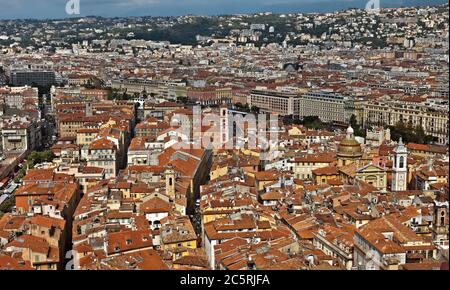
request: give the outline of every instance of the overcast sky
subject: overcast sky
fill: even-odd
[[[76,16],[104,16],[108,17],[117,16],[163,16],[174,15],[195,14],[206,15],[244,13],[272,11],[276,13],[301,12],[322,12],[340,10],[346,8],[354,7],[363,8],[369,0],[78,0],[80,3],[80,10],[81,14]],[[0,19],[35,18],[35,19],[56,18],[61,18],[72,17],[66,13],[66,3],[71,0],[0,0]],[[447,0],[379,0],[382,7],[390,7],[435,4],[447,3]]]

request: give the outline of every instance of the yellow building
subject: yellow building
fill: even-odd
[[[364,120],[364,110],[366,102],[364,101],[359,100],[355,100],[354,104],[355,108],[355,115],[357,123],[358,124],[363,124]]]
[[[446,155],[448,151],[448,148],[444,146],[434,145],[421,144],[413,143],[408,143],[406,146],[412,156],[413,155],[420,157],[429,158],[436,156],[434,155]]]
[[[312,171],[313,177],[316,184],[321,185],[325,184],[329,184],[329,181],[335,180],[339,180],[340,179],[339,172],[336,166],[332,165],[327,167],[318,168]]]
[[[289,137],[290,136],[301,136],[303,133],[299,127],[294,126],[288,130]]]
[[[84,128],[77,130],[77,134],[76,137],[77,137],[76,142],[80,147],[87,146],[89,146],[95,139],[99,131],[98,129]]]
[[[380,190],[386,190],[387,188],[387,174],[386,170],[376,165],[370,164],[369,164],[357,169],[356,174],[356,178],[365,182],[375,187]]]
[[[78,130],[83,128],[84,124],[83,118],[75,117],[64,117],[66,118],[60,120],[58,124],[59,126],[59,135],[61,138],[70,137],[76,137],[77,135]]]
[[[241,153],[245,155],[248,155],[256,157],[260,157],[261,150],[258,148],[252,149],[244,148],[244,147],[240,149]]]
[[[313,170],[320,168],[328,167],[329,166],[336,161],[336,156],[331,153],[317,153],[313,154],[308,154],[300,156],[295,157],[293,163],[294,178],[305,180],[303,179],[309,179],[313,178]]]
[[[211,169],[210,174],[210,180],[212,181],[223,176],[227,175],[228,173],[228,166],[226,165],[221,165],[223,166],[218,165],[217,166]]]
[[[180,216],[178,217],[174,217],[164,223],[163,224],[161,230],[161,249],[165,252],[171,253],[174,260],[189,254],[189,249],[197,249],[197,236],[191,223],[187,216]]]
[[[279,180],[279,174],[277,170],[272,170],[270,171],[264,171],[255,173],[255,187],[258,192],[264,190],[266,185],[276,182]]]

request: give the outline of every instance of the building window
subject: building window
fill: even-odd
[[[402,155],[399,160],[399,168],[404,168],[404,158]]]

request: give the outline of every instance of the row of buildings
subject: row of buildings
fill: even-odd
[[[288,115],[300,118],[310,116],[317,116],[321,120],[325,122],[348,123],[352,115],[354,115],[359,124],[366,128],[374,126],[394,126],[401,123],[414,128],[419,126],[423,128],[426,134],[435,137],[438,144],[448,144],[449,121],[448,118],[448,104],[430,103],[425,100],[420,100],[415,102],[399,101],[375,101],[346,97],[333,93],[303,93],[297,91],[301,89],[284,90],[280,88],[277,90],[253,90],[246,100],[250,107],[255,106],[266,112],[275,112],[281,115]]]

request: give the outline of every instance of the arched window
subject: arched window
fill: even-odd
[[[173,184],[173,180],[170,176],[169,181],[169,186],[172,186]]]
[[[404,158],[402,155],[399,160],[399,168],[403,168],[404,166]]]

